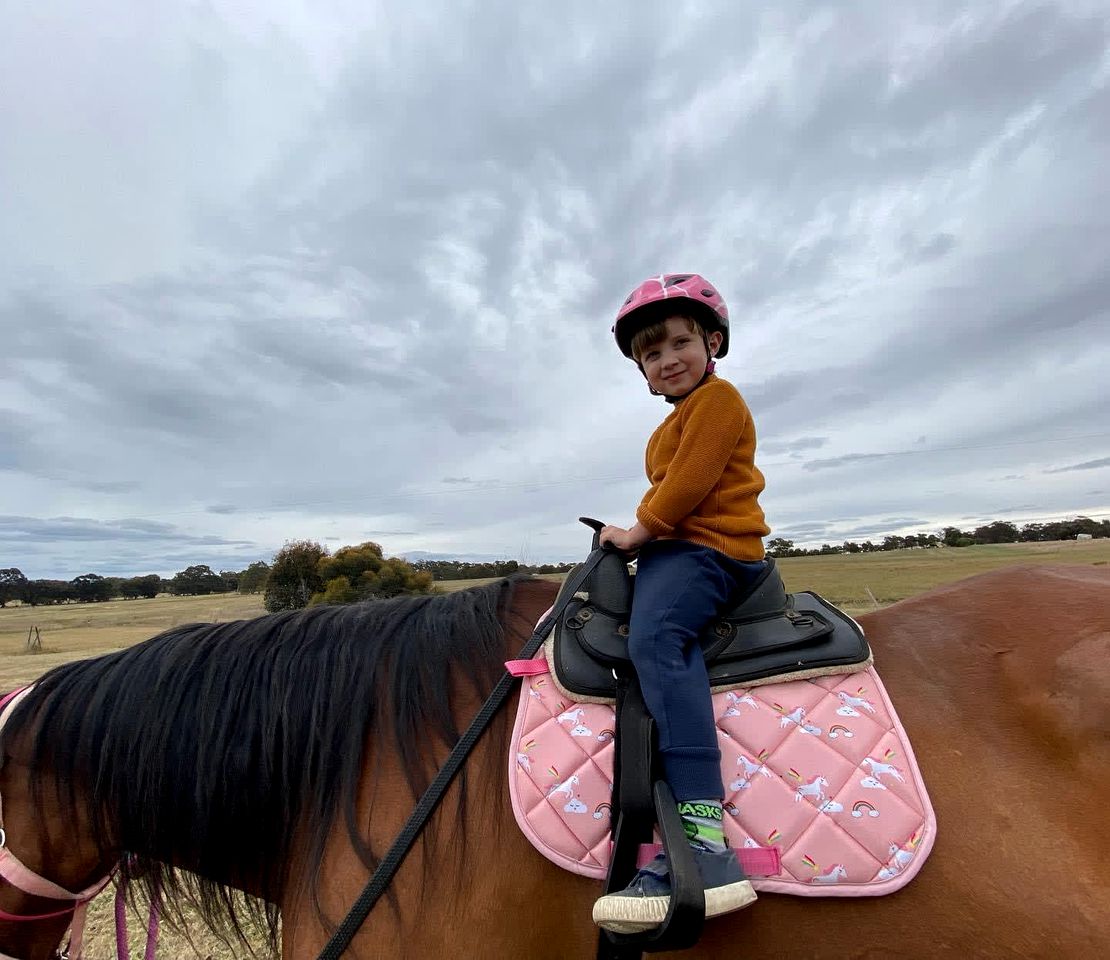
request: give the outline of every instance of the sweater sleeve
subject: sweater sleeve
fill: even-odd
[[[695,392],[685,403],[690,405],[684,414],[679,445],[663,480],[637,511],[637,519],[655,535],[667,535],[702,502],[719,481],[743,433],[750,415],[742,399],[726,385],[710,384]]]

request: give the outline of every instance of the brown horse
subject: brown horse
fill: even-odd
[[[0,784],[8,846],[33,869],[70,890],[95,882],[127,850],[123,873],[164,888],[168,899],[188,895],[215,921],[229,885],[252,891],[271,920],[281,906],[283,958],[314,959],[358,894],[440,761],[554,595],[554,584],[526,579],[453,595],[284,614],[233,624],[182,627],[121,653],[60,668],[45,677],[6,723]],[[976,577],[862,617],[881,675],[912,741],[939,820],[932,857],[906,889],[886,898],[847,900],[763,895],[750,909],[708,923],[700,946],[680,956],[929,957],[1097,957],[1110,935],[1110,887],[1101,858],[1110,841],[1110,571],[1091,567],[1014,568]],[[589,908],[601,885],[561,871],[533,850],[512,821],[505,776],[511,711],[505,710],[475,750],[465,772],[353,943],[349,957],[591,958],[597,944]],[[0,925],[0,954],[45,960],[64,933],[65,919]],[[37,913],[58,905],[22,895],[0,886],[0,910]]]

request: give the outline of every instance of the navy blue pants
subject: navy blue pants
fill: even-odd
[[[766,561],[740,562],[712,549],[681,540],[655,540],[644,545],[639,552],[628,648],[639,679],[646,705],[656,724],[665,775],[677,801],[724,798],[720,757],[706,666],[697,638],[705,627],[721,613],[738,591],[751,584],[764,570]]]

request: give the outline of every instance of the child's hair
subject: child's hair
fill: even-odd
[[[633,358],[639,362],[644,352],[649,348],[667,338],[666,319],[676,319],[686,321],[690,332],[698,333],[704,338],[706,334],[700,323],[689,315],[678,313],[664,315],[656,321],[635,333],[632,339],[631,350]]]

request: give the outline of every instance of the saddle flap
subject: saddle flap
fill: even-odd
[[[735,660],[758,656],[771,651],[780,651],[788,648],[807,646],[833,630],[832,624],[821,614],[812,610],[802,613],[791,607],[773,616],[758,620],[745,622],[722,620],[713,627],[713,642],[708,645],[703,637],[703,648],[707,662]]]
[[[858,624],[814,593],[801,592],[790,596],[790,606],[781,618],[742,625],[734,641],[713,659],[706,658],[711,687],[741,684],[754,684],[791,677],[852,672],[871,659],[870,648]],[[748,645],[748,635],[766,636],[766,641]]]
[[[561,646],[577,645],[586,656],[603,664],[617,666],[628,662],[627,640],[628,634],[628,614],[621,616],[595,606],[591,601],[576,598],[568,604],[562,620],[556,627],[556,636],[568,638]]]

